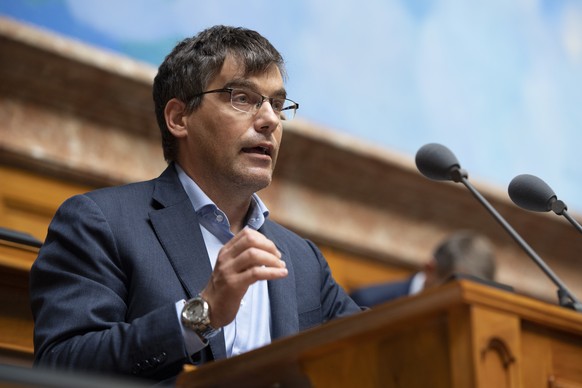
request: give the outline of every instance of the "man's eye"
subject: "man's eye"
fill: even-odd
[[[278,112],[282,110],[284,106],[285,100],[281,99],[272,99],[271,105],[272,105],[273,110],[277,111]]]
[[[241,91],[233,91],[232,96],[232,100],[234,103],[241,104],[248,104],[252,103],[252,99],[250,97],[248,93]]]

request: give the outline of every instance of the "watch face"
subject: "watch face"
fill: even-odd
[[[201,338],[206,339],[212,337],[221,330],[219,329],[214,329],[210,324],[208,313],[209,315],[208,305],[202,298],[197,297],[187,301],[182,312],[182,322],[188,327],[196,332]]]
[[[195,302],[197,303],[192,303],[191,306],[190,310],[192,315],[195,317],[202,317],[204,313],[204,308],[203,304],[197,301]]]
[[[207,312],[205,308],[205,305],[203,301],[197,299],[193,299],[187,303],[186,307],[184,311],[185,318],[189,321],[195,323],[203,321],[207,316]]]

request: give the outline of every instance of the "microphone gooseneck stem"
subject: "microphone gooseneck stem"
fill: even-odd
[[[581,234],[582,232],[582,226],[572,217],[569,214],[565,209],[562,213],[562,215],[578,230]]]
[[[459,181],[464,184],[467,188],[487,210],[503,227],[510,235],[524,250],[553,282],[558,288],[558,297],[560,305],[582,312],[582,304],[568,289],[565,285],[536,253],[496,210],[492,206],[473,186],[466,177],[461,174]]]

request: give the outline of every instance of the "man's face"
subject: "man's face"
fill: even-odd
[[[277,157],[282,135],[282,125],[279,116],[273,111],[269,102],[265,101],[256,113],[241,112],[233,108],[230,101],[230,94],[226,92],[204,94],[201,105],[186,118],[187,134],[185,146],[181,148],[180,164],[205,191],[220,190],[234,190],[244,194],[255,192],[270,184]],[[230,87],[248,89],[265,96],[285,96],[283,80],[277,65],[273,65],[259,75],[245,76],[243,67],[231,56],[227,56],[220,72],[205,89],[212,90]]]

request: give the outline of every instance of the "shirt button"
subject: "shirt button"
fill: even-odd
[[[218,222],[222,222],[224,218],[222,215],[216,215],[216,221]]]

